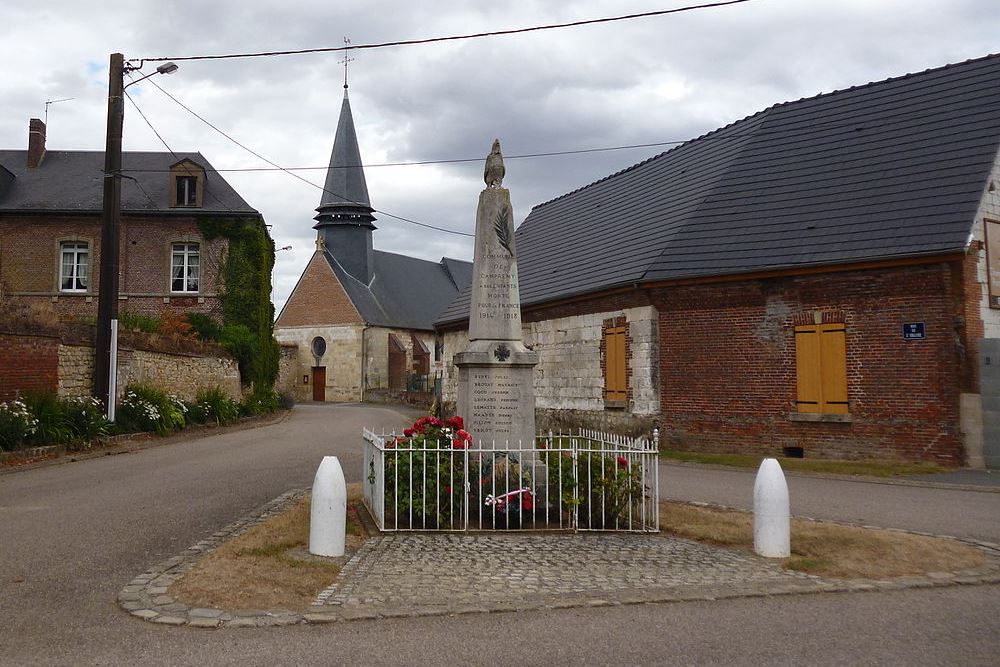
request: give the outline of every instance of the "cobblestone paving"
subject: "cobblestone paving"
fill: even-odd
[[[368,607],[408,605],[424,606],[529,602],[544,597],[577,597],[600,598],[630,591],[648,594],[655,590],[686,586],[724,586],[743,589],[749,586],[765,589],[769,583],[792,583],[809,588],[820,585],[815,578],[782,569],[750,554],[704,545],[681,539],[647,535],[600,534],[596,535],[507,534],[493,535],[398,534],[369,540],[342,571],[339,583],[318,596],[317,604]]]
[[[982,550],[986,563],[976,569],[883,580],[827,580],[782,569],[777,564],[747,552],[710,546],[679,538],[636,534],[546,534],[532,533],[470,534],[402,533],[376,536],[367,541],[343,568],[337,583],[319,595],[308,611],[195,609],[170,597],[167,589],[205,554],[249,528],[285,510],[305,493],[303,489],[283,494],[252,513],[133,578],[118,594],[119,606],[134,616],[153,623],[207,628],[248,627],[338,622],[352,619],[474,613],[774,595],[830,591],[863,591],[1000,582],[1000,544],[962,540]]]

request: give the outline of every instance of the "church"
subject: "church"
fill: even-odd
[[[284,347],[295,346],[298,372],[293,376],[296,400],[354,402],[391,397],[399,399],[407,392],[432,392],[440,365],[440,345],[436,345],[434,321],[472,280],[472,263],[448,258],[435,262],[373,249],[375,209],[371,206],[346,85],[345,92],[322,197],[315,216],[316,248],[276,321],[273,335]]]

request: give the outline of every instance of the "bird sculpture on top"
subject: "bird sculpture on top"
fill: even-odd
[[[500,188],[505,173],[505,169],[499,140],[495,139],[492,146],[492,149],[486,160],[484,172],[484,180],[488,188]]]

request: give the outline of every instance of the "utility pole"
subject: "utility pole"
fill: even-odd
[[[121,201],[121,180],[124,101],[124,61],[122,53],[113,53],[110,57],[108,108],[103,193],[103,207],[100,255],[100,273],[97,326],[95,346],[93,395],[103,402],[111,419],[113,418],[115,398],[114,394],[115,378],[112,369],[114,341],[117,328],[119,284],[119,236]]]

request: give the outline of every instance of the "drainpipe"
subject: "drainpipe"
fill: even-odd
[[[361,386],[361,402],[363,403],[365,399],[366,375],[366,333],[369,327],[366,323],[361,330]]]

